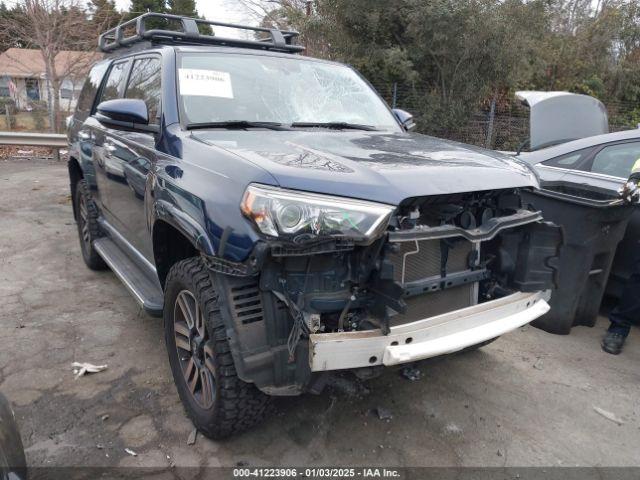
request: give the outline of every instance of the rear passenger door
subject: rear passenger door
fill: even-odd
[[[101,205],[100,192],[97,187],[94,152],[95,142],[95,127],[98,122],[92,122],[90,118],[96,97],[109,66],[109,62],[103,61],[93,66],[86,80],[79,97],[74,115],[68,130],[70,145],[69,156],[75,158],[80,162],[85,179],[88,184],[94,199]]]
[[[107,128],[104,147],[108,154],[108,161],[111,166],[108,191],[108,209],[113,217],[118,229],[132,246],[146,257],[150,262],[153,258],[147,219],[152,200],[149,194],[149,173],[155,163],[156,158],[155,153],[156,135],[149,132],[132,132]],[[158,55],[134,57],[122,94],[123,98],[141,99],[146,103],[149,115],[149,124],[159,125],[161,110],[160,98],[161,60]]]

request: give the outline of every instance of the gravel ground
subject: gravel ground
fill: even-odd
[[[14,404],[30,466],[150,466],[163,470],[171,466],[302,465],[487,466],[640,466],[640,335],[634,330],[623,354],[617,357],[602,353],[598,344],[607,321],[601,318],[596,328],[575,328],[570,336],[554,336],[530,327],[521,328],[477,352],[449,356],[421,363],[422,379],[411,382],[393,370],[363,385],[346,378],[319,396],[277,399],[275,415],[256,429],[231,440],[216,443],[198,435],[195,445],[186,445],[192,426],[185,416],[172,381],[164,347],[161,321],[145,315],[111,272],[90,272],[82,262],[72,215],[65,164],[40,161],[0,161],[0,328],[0,389]],[[108,370],[75,380],[70,367],[74,361],[108,364]],[[621,425],[596,412],[596,407],[614,413]],[[381,421],[375,411],[380,407],[393,416]],[[137,452],[136,458],[126,453],[125,447]]]

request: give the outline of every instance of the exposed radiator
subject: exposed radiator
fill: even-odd
[[[478,302],[473,297],[475,290],[473,283],[431,293],[427,293],[405,299],[408,308],[405,314],[392,316],[390,320],[390,326],[399,325],[434,316],[473,305]]]
[[[405,242],[399,243],[400,251],[390,255],[389,259],[394,266],[394,278],[397,282],[404,283],[412,282],[428,277],[439,276],[441,273],[442,249],[440,240],[422,240],[424,241]],[[446,265],[447,273],[461,272],[468,269],[468,260],[473,244],[466,240],[453,242],[448,249],[448,257]]]
[[[440,240],[422,240],[424,241],[405,242],[399,243],[399,251],[388,256],[394,267],[394,279],[399,283],[404,284],[432,277],[440,277],[442,273],[443,257],[443,248]],[[471,306],[477,303],[478,289],[477,283],[471,283],[447,289],[406,298],[407,312],[403,315],[396,315],[391,318],[391,326],[410,322]],[[465,240],[449,241],[445,268],[447,275],[469,269],[469,259],[473,248],[473,243]]]

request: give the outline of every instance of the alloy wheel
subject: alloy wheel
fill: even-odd
[[[197,404],[204,409],[209,409],[214,405],[216,385],[214,361],[214,354],[208,338],[204,319],[198,302],[193,294],[187,290],[181,290],[177,296],[174,307],[174,333],[177,352],[183,375],[190,393]]]

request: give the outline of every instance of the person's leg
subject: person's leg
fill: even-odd
[[[602,343],[602,349],[609,353],[616,354],[621,352],[625,340],[629,333],[631,325],[638,322],[640,318],[640,262],[636,261],[634,264],[634,272],[626,283],[621,297],[619,302],[611,312],[609,318],[611,323]]]

